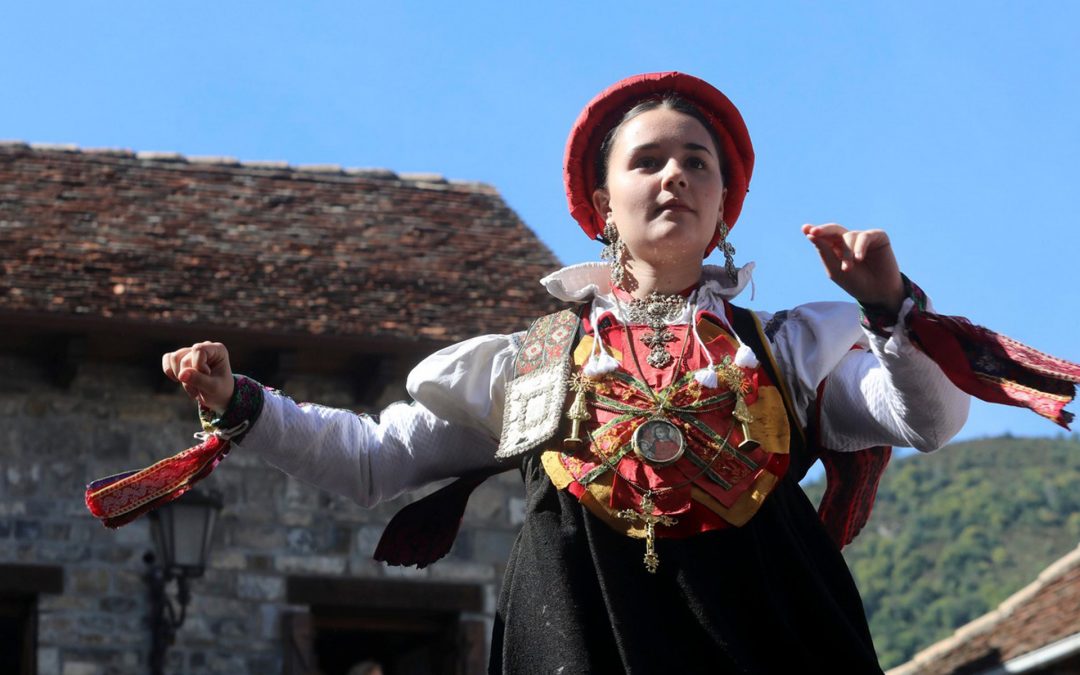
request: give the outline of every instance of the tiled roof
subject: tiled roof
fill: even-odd
[[[159,326],[226,325],[235,330],[381,341],[454,341],[478,334],[523,329],[531,319],[555,306],[536,281],[559,266],[557,260],[489,185],[450,181],[433,174],[398,175],[390,171],[190,157],[176,155],[0,142],[0,314],[8,319],[19,316],[110,319],[117,323]]]
[[[958,629],[953,636],[935,644],[917,654],[912,661],[888,671],[888,675],[931,675],[961,672],[980,672],[1065,639],[1080,634],[1080,546],[1045,569],[1034,582],[1008,598],[995,610]]]

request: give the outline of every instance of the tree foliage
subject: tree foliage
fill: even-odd
[[[954,444],[935,453],[894,460],[881,483],[873,515],[861,535],[843,552],[859,587],[883,667],[891,667],[909,660],[917,651],[952,634],[955,629],[993,609],[1012,593],[1034,580],[1042,569],[1075,547],[1080,539],[1080,439],[1075,436],[1052,439],[1003,437]],[[815,502],[820,499],[824,485],[817,483],[803,487]]]

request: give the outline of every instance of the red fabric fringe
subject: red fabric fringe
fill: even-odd
[[[205,441],[140,471],[123,473],[95,481],[87,486],[85,497],[87,507],[94,516],[101,520],[106,527],[117,528],[134,520],[145,513],[180,497],[211,472],[228,454],[230,443],[216,435],[210,435]]]
[[[914,341],[943,371],[958,388],[985,401],[1028,408],[1067,429],[1074,416],[1063,408],[1075,398],[1075,385],[1080,382],[1080,365],[1051,356],[960,317],[940,315],[915,309],[908,317],[908,327]]]

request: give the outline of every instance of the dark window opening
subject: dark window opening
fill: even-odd
[[[485,672],[486,664],[486,632],[483,620],[475,617],[483,610],[483,587],[471,584],[425,583],[394,580],[369,580],[311,577],[290,577],[287,582],[287,599],[290,604],[309,606],[309,611],[285,616],[285,672],[291,675],[318,673],[323,675],[466,675]]]
[[[54,566],[0,564],[0,673],[18,675],[37,673],[37,600],[40,593],[61,593],[63,589],[63,574],[61,568]]]
[[[417,612],[357,612],[335,608],[313,607],[311,611],[315,631],[314,652],[319,671],[328,675],[371,675],[363,671],[379,672],[383,675],[457,675],[460,657],[457,641],[458,616],[454,614],[425,614]]]
[[[36,631],[34,625],[34,619],[36,615],[36,603],[33,597],[14,597],[0,594],[0,673],[10,673],[14,674],[33,673],[36,669],[35,659],[36,651]]]

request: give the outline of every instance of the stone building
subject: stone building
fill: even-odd
[[[555,308],[536,282],[559,263],[489,186],[422,175],[148,153],[0,143],[0,576],[0,670],[62,675],[146,672],[150,641],[145,553],[152,548],[147,520],[108,531],[90,516],[83,503],[85,484],[94,478],[146,466],[191,445],[198,427],[193,404],[160,371],[161,353],[206,338],[227,343],[236,369],[301,399],[368,412],[405,397],[403,378],[414,363],[434,349],[476,334],[524,329],[532,318]],[[238,447],[204,483],[225,496],[207,572],[192,584],[193,599],[165,666],[169,673],[342,673],[365,657],[381,660],[387,672],[478,672],[486,662],[486,643],[503,566],[522,513],[520,477],[512,472],[489,480],[473,495],[459,539],[449,557],[425,569],[387,567],[370,559],[384,523],[410,496],[368,510],[287,477]]]

